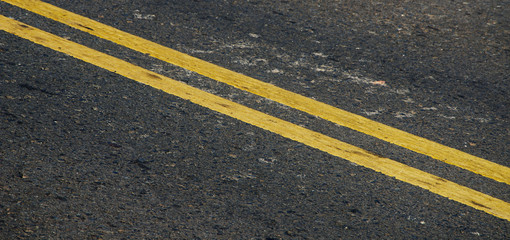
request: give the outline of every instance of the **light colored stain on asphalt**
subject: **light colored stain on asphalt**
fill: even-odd
[[[153,14],[142,14],[141,15],[140,10],[135,10],[133,13],[134,18],[140,20],[153,20],[156,16]]]

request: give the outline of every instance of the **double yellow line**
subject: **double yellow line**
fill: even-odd
[[[510,221],[510,204],[501,200],[384,157],[378,156],[365,150],[252,109],[198,89],[164,76],[62,38],[0,15],[0,29],[57,51],[62,52],[84,61],[156,88],[221,113],[329,153],[403,181],[496,216]],[[510,184],[510,168],[486,160],[440,144],[365,118],[255,79],[229,70],[160,45],[38,0],[1,0],[99,37],[195,72],[205,76],[272,100],[397,145],[479,174],[494,180]]]

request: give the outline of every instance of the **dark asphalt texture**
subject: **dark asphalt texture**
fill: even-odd
[[[0,239],[510,239],[510,222],[453,201],[191,103],[2,31],[0,39]],[[506,1],[277,1],[173,1],[53,0],[47,2],[98,21],[241,73],[506,166],[510,166],[510,3]],[[0,1],[0,14],[10,17],[232,100],[488,194],[510,203],[510,186],[474,174],[247,93],[76,30]],[[384,80],[385,86],[372,84]]]

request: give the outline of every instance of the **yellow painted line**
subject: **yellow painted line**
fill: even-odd
[[[69,55],[89,63],[184,99],[218,112],[301,143],[355,163],[400,180],[428,190],[432,192],[501,218],[510,221],[510,203],[501,200],[466,187],[387,158],[382,157],[357,147],[269,115],[209,93],[119,59],[38,29],[15,20],[0,15],[0,29],[49,48]]]
[[[149,55],[156,58],[200,74],[235,87],[280,103],[332,122],[355,130],[391,143],[431,157],[440,161],[462,168],[503,183],[510,184],[510,168],[432,141],[346,111],[286,90],[273,85],[218,66],[158,44],[79,15],[38,0],[1,0],[6,2],[68,25],[72,27],[118,44]]]

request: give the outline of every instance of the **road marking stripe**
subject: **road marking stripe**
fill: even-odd
[[[25,9],[91,34],[143,53],[210,78],[249,92],[269,99],[346,127],[428,156],[440,161],[459,167],[503,183],[510,184],[510,168],[435,142],[366,118],[326,104],[233,71],[221,67],[128,33],[57,7],[37,0],[1,0]]]
[[[163,91],[239,120],[331,154],[419,187],[503,219],[510,221],[510,203],[501,200],[447,180],[384,157],[379,156],[360,148],[280,119],[206,92],[183,83],[153,72],[119,59],[49,33],[4,16],[0,15],[0,29],[20,37],[49,48],[69,55],[86,62]]]

